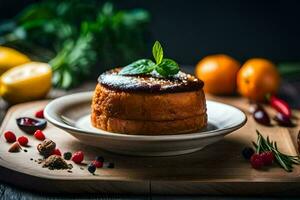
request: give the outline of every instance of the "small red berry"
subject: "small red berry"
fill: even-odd
[[[35,113],[35,117],[40,118],[44,118],[44,110],[42,110],[44,109],[40,110]]]
[[[16,141],[16,137],[14,133],[11,131],[5,131],[4,136],[6,140],[8,143],[12,143]]]
[[[262,158],[261,155],[257,154],[253,154],[250,159],[250,162],[253,168],[255,169],[259,169],[263,167],[264,163]]]
[[[59,149],[57,148],[53,150],[52,155],[56,155],[61,156],[62,155]]]
[[[95,160],[91,162],[93,163],[92,164],[95,166],[97,167],[95,168],[102,168],[103,166],[103,162]]]
[[[72,157],[72,161],[76,163],[77,164],[79,164],[83,161],[84,157],[84,153],[82,151],[78,151],[74,153]]]
[[[272,151],[266,151],[268,152],[264,152],[260,154],[261,157],[264,163],[264,165],[272,165],[272,164],[274,160],[274,153],[273,155]]]
[[[45,136],[43,132],[40,130],[36,130],[38,131],[35,131],[34,135],[36,139],[41,140],[41,141],[45,140]]]
[[[27,146],[28,142],[28,138],[24,136],[21,136],[17,139],[19,143],[21,146]]]

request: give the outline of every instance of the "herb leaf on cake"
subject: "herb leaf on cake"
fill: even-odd
[[[124,67],[119,73],[121,75],[133,75],[144,74],[148,74],[154,71],[155,71],[162,76],[165,77],[171,76],[177,74],[179,71],[179,66],[176,61],[173,60],[168,58],[164,58],[164,54],[163,49],[159,41],[156,41],[153,46],[152,51],[152,52],[155,62],[149,59],[141,59],[134,62]]]

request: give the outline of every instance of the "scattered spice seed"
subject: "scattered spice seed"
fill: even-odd
[[[34,158],[30,158],[31,162],[33,159]]]
[[[72,171],[70,170],[66,171],[69,173],[72,173]]]
[[[24,152],[28,152],[28,150],[26,149],[24,149]]]

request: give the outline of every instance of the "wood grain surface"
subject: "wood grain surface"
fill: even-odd
[[[296,166],[293,172],[289,173],[277,166],[260,171],[252,169],[249,163],[243,159],[240,153],[245,146],[250,145],[252,140],[256,140],[255,129],[259,130],[265,135],[269,135],[272,140],[276,140],[280,149],[284,152],[293,155],[297,154],[296,139],[299,127],[289,129],[276,126],[264,127],[257,124],[253,121],[252,117],[248,115],[248,122],[243,128],[225,137],[225,139],[198,152],[181,156],[163,157],[135,157],[123,156],[106,152],[100,149],[84,145],[67,133],[49,124],[45,132],[46,136],[55,141],[62,152],[69,151],[83,150],[86,154],[84,163],[89,163],[97,155],[103,155],[107,161],[115,163],[115,169],[98,169],[95,176],[91,175],[87,170],[82,170],[75,164],[71,174],[64,170],[48,170],[30,159],[40,158],[36,148],[39,142],[29,135],[31,146],[27,148],[28,152],[12,153],[7,152],[9,147],[2,134],[0,140],[0,164],[2,168],[0,172],[0,179],[4,181],[34,190],[39,185],[38,191],[77,193],[90,192],[140,194],[249,194],[268,194],[279,195],[283,193],[297,194],[300,180],[299,173],[300,168]],[[34,112],[45,106],[47,101],[31,102],[12,107],[7,114],[1,128],[1,133],[5,130],[13,130],[18,136],[26,134],[18,129],[15,123],[15,118],[22,116],[33,116]],[[210,96],[207,98],[234,105],[247,112],[249,105],[247,101],[241,98],[227,97],[218,98]],[[293,113],[299,118],[299,111]],[[298,118],[295,123],[300,123]],[[271,114],[273,111],[268,109]]]

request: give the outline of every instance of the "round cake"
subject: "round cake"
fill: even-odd
[[[119,75],[120,69],[114,69],[101,74],[98,79],[98,83],[95,90],[92,103],[91,123],[94,127],[111,132],[124,134],[143,135],[156,135],[179,134],[188,133],[199,130],[207,125],[206,103],[203,89],[203,82],[191,75],[181,71],[172,77],[165,78],[154,72],[147,75]]]

